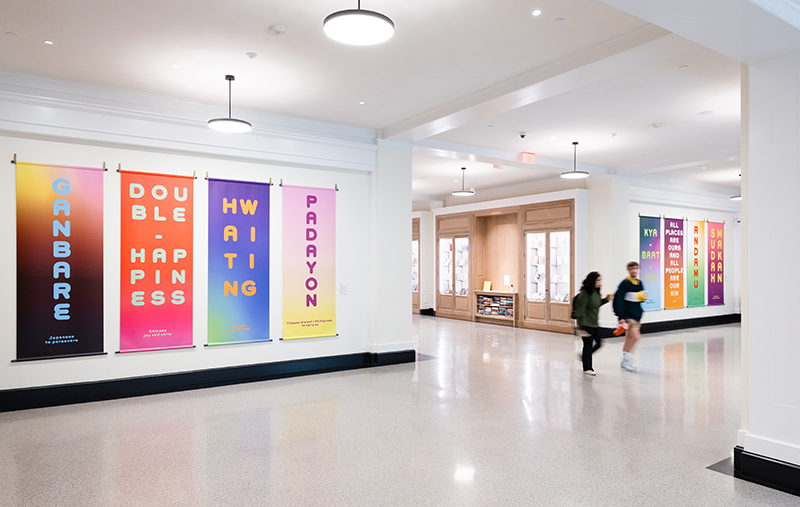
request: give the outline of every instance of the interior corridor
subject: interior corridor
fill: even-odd
[[[585,377],[577,357],[577,340],[566,335],[414,315],[413,325],[419,353],[417,363],[332,373],[178,393],[0,414],[0,504],[13,506],[220,505],[342,506],[409,505],[684,506],[798,506],[800,499],[706,468],[731,456],[740,424],[740,326],[736,325],[645,335],[636,352],[639,374],[620,370],[621,339],[609,339],[594,357],[595,377]],[[267,343],[242,347],[270,347]]]

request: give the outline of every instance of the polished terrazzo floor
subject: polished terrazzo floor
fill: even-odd
[[[584,376],[576,356],[577,344],[571,336],[450,320],[414,316],[414,331],[420,354],[416,363],[113,401],[0,414],[0,506],[192,506],[391,506],[528,506],[799,506],[800,498],[739,480],[705,468],[730,456],[740,422],[740,341],[738,325],[645,335],[636,354],[640,373],[620,371],[621,339],[608,340],[595,357],[596,378]]]

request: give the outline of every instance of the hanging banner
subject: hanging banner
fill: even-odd
[[[216,345],[270,341],[269,324],[269,260],[270,184],[209,179],[208,268],[208,345]]]
[[[16,162],[17,234],[17,360],[26,360],[101,354],[103,350],[103,169],[61,166]]]
[[[671,309],[684,308],[684,219],[672,219],[664,218],[664,236],[666,256],[664,266],[664,309]]]
[[[290,339],[335,336],[335,189],[283,186],[283,339]]]
[[[689,221],[689,231],[688,236],[690,239],[691,245],[688,250],[688,266],[687,307],[696,307],[705,306],[705,226],[705,221]]]
[[[132,352],[192,347],[193,287],[193,177],[177,176],[121,171],[121,279],[120,352]]]
[[[724,224],[720,223],[708,222],[708,229],[709,278],[708,287],[708,305],[724,305],[724,262],[723,258],[724,244]]]
[[[643,282],[644,288],[648,293],[648,299],[642,303],[643,310],[648,311],[661,310],[661,284],[660,280],[661,266],[661,218],[640,216],[640,278]]]

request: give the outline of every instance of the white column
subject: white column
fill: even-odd
[[[383,140],[378,140],[377,168],[370,176],[370,201],[371,211],[370,234],[370,273],[369,324],[368,352],[381,353],[413,349],[411,295],[409,288],[410,271],[411,215],[412,194],[411,189],[412,153],[410,144]]]

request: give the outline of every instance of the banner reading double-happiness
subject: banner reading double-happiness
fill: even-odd
[[[709,276],[708,289],[708,305],[724,305],[724,263],[723,259],[724,243],[724,223],[708,222],[708,229]]]
[[[16,162],[17,188],[17,360],[24,360],[97,354],[103,352],[103,169],[47,165]]]
[[[270,185],[266,183],[242,182],[209,178],[208,269],[208,345],[270,341],[269,322],[269,311]]]
[[[664,266],[664,272],[665,276],[664,285],[664,290],[665,298],[664,305],[665,309],[671,309],[684,308],[684,219],[674,219],[664,218],[664,236],[666,255]]]
[[[332,336],[336,334],[335,315],[335,189],[283,186],[283,339],[290,339]]]
[[[652,217],[640,216],[640,278],[643,282],[644,288],[648,293],[648,299],[642,303],[643,310],[648,311],[661,310],[661,285],[660,281],[661,265],[661,217]]]
[[[121,190],[121,278],[120,352],[131,352],[192,347],[193,283],[193,177],[166,175],[123,171]]]
[[[688,254],[689,261],[688,267],[687,307],[696,307],[705,306],[705,221],[689,221],[689,236],[691,243]]]

